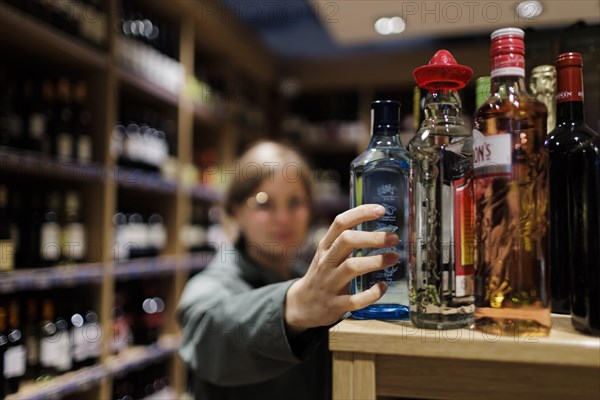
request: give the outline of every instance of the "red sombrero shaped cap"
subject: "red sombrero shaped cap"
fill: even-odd
[[[419,87],[429,90],[429,91],[442,89],[457,90],[463,88],[471,77],[473,72],[471,68],[458,64],[450,52],[446,50],[439,50],[431,59],[429,64],[416,68],[413,72],[413,76]]]

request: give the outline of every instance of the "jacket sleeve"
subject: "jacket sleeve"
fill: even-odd
[[[216,385],[224,386],[248,384],[263,381],[275,377],[308,356],[313,345],[302,345],[300,350],[288,341],[285,328],[284,316],[285,296],[293,281],[274,284],[236,294],[232,294],[223,283],[212,277],[199,274],[189,282],[184,291],[178,309],[178,315],[183,331],[183,339],[180,354],[184,361],[194,369],[199,378]]]

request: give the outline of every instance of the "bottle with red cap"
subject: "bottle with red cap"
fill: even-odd
[[[592,130],[584,121],[582,70],[582,56],[578,53],[564,53],[557,56],[556,65],[558,82],[557,101],[557,127],[549,134],[547,143],[550,156],[549,178],[550,182],[550,251],[552,302],[552,311],[556,313],[571,314],[574,327],[584,332],[600,335],[600,238],[600,135]]]
[[[411,321],[418,327],[432,329],[450,329],[472,325],[474,308],[473,301],[473,196],[472,173],[472,137],[461,119],[461,103],[457,91],[466,85],[472,74],[471,68],[459,64],[447,50],[440,50],[434,55],[429,64],[415,69],[413,75],[418,86],[428,91],[424,106],[425,118],[419,130],[409,144],[411,167],[410,177],[411,193],[411,292],[410,313]]]
[[[525,83],[524,32],[516,28],[504,28],[491,33],[491,95],[475,113],[473,137],[474,187],[475,197],[475,327],[488,333],[515,336],[544,336],[549,333],[551,326],[549,288],[548,248],[548,151],[544,145],[546,137],[547,110],[545,105],[528,94]]]

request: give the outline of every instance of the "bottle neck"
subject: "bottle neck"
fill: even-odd
[[[459,97],[455,91],[444,89],[439,89],[441,90],[430,91],[425,99],[424,110],[425,118],[421,127],[443,124],[444,125],[464,125],[461,116],[461,102]]]
[[[584,109],[583,102],[579,101],[570,101],[568,102],[562,102],[557,104],[557,124],[565,122],[584,122]]]
[[[525,78],[520,76],[500,76],[492,78],[491,83],[491,93],[499,95],[501,97],[519,97],[527,94],[527,91],[525,82]]]
[[[557,76],[557,122],[581,122],[584,120],[583,91],[582,66],[569,65],[567,66],[559,66]]]

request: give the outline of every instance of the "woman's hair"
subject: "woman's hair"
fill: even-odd
[[[254,193],[265,179],[271,179],[277,174],[281,174],[284,178],[294,182],[301,182],[306,190],[312,209],[312,197],[313,193],[312,182],[312,173],[308,163],[297,151],[285,145],[272,141],[261,141],[248,148],[236,162],[232,179],[229,174],[224,202],[224,210],[229,217],[233,217],[236,207],[245,203]],[[228,166],[228,171],[234,169]]]

